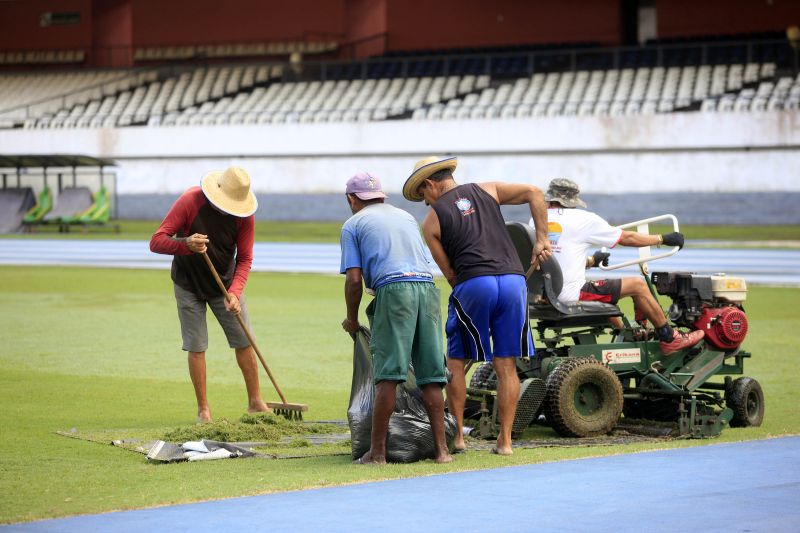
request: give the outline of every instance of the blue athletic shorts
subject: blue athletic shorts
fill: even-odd
[[[524,276],[515,274],[481,276],[469,279],[455,286],[449,300],[446,334],[448,343],[447,357],[461,359],[469,358],[480,361],[491,361],[493,357],[509,357],[532,356],[534,352],[528,318],[527,289]]]

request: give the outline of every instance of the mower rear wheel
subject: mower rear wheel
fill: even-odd
[[[732,386],[726,391],[725,398],[727,406],[733,410],[734,414],[730,422],[730,427],[741,427],[760,426],[763,420],[764,414],[764,397],[762,389],[758,381],[749,377],[742,377],[733,381]]]
[[[615,373],[596,359],[582,358],[568,358],[550,373],[547,380],[547,394],[545,402],[545,413],[556,432],[565,437],[590,437],[609,433],[617,425],[623,406],[623,389]]]

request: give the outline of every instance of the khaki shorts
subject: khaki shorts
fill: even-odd
[[[231,348],[247,348],[250,344],[235,315],[226,310],[223,297],[206,300],[189,291],[174,284],[174,290],[181,327],[183,350],[193,352],[205,352],[208,347],[208,335],[206,317],[206,306],[210,307],[225,334]],[[250,327],[244,294],[240,300],[242,318],[249,328]]]
[[[372,330],[370,347],[373,354],[374,382],[387,381],[406,382],[409,363],[413,363],[415,377],[418,386],[434,383],[445,384],[446,380],[441,328],[440,293],[432,282],[391,282],[378,288],[374,299],[366,310]]]

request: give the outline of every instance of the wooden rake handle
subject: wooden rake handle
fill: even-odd
[[[257,346],[255,342],[252,334],[243,319],[240,313],[236,313],[236,317],[243,331],[258,357],[261,363],[284,405],[288,403],[281,389],[275,379],[270,369]],[[207,253],[203,252],[202,255],[220,289],[224,295],[227,301],[229,294],[215,268]]]
[[[525,277],[527,281],[535,271],[540,268],[542,263],[541,263],[538,259],[538,258],[531,262],[531,263],[528,269],[525,274]]]

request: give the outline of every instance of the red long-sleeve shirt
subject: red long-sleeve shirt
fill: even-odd
[[[178,198],[151,239],[150,248],[152,252],[173,255],[172,280],[179,286],[204,298],[219,297],[221,293],[210,271],[201,256],[190,251],[184,241],[176,240],[196,233],[205,234],[209,239],[207,252],[228,291],[240,298],[246,284],[251,266],[254,237],[254,216],[238,217],[220,212],[209,203],[200,187],[191,187]]]

